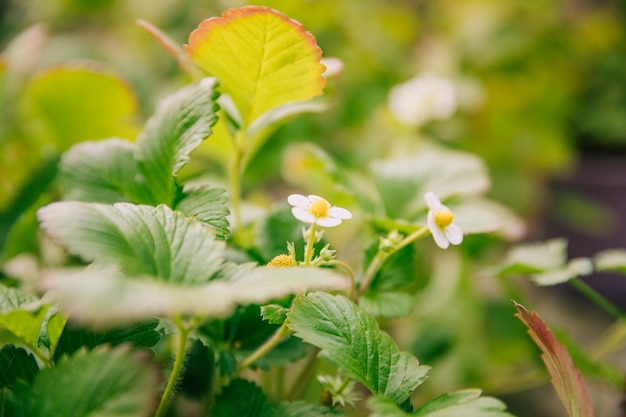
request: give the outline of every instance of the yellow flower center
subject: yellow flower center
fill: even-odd
[[[291,256],[287,254],[282,254],[273,258],[268,264],[268,266],[273,267],[279,267],[279,268],[296,266],[296,263],[292,256]]]
[[[330,206],[329,203],[322,199],[318,199],[313,202],[309,208],[309,212],[314,216],[317,218],[323,218],[327,217]]]
[[[435,223],[438,227],[442,229],[448,226],[453,222],[454,218],[454,216],[452,212],[447,210],[440,210],[435,212]]]

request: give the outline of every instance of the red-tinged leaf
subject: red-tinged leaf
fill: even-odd
[[[594,417],[594,412],[582,376],[575,366],[569,353],[563,345],[559,344],[555,336],[536,312],[530,312],[520,304],[514,302],[518,312],[517,316],[529,329],[529,334],[542,352],[541,356],[551,377],[551,381],[559,398],[564,405],[570,417]]]
[[[191,60],[210,75],[217,77],[220,83],[221,91],[231,97],[240,113],[241,121],[246,127],[258,117],[267,111],[287,103],[307,100],[322,94],[325,81],[323,74],[326,67],[320,62],[322,53],[313,36],[305,30],[301,24],[270,8],[257,6],[227,9],[220,17],[213,17],[201,22],[198,28],[191,33],[188,43],[184,48]]]

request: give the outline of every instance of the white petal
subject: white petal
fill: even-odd
[[[342,219],[350,219],[353,217],[352,216],[351,212],[346,209],[339,207],[331,207],[328,212],[328,216],[330,217]]]
[[[310,223],[311,224],[316,222],[316,218],[307,210],[300,207],[292,207],[291,211],[292,211],[293,216],[298,220],[306,223]]]
[[[308,200],[311,204],[312,203],[315,201],[320,199],[326,201],[328,203],[325,199],[319,196],[315,195],[310,195],[308,196]]]
[[[305,196],[298,194],[293,194],[289,196],[287,200],[289,204],[295,207],[299,207],[305,209],[309,208],[309,201]]]
[[[444,232],[445,236],[451,244],[458,245],[463,241],[463,233],[460,227],[455,224],[452,224],[447,227],[446,227]]]
[[[436,243],[439,247],[443,249],[447,249],[449,245],[449,241],[448,240],[442,231],[437,227],[436,226],[432,227],[428,226],[434,239]]]
[[[317,223],[319,226],[326,227],[333,227],[337,226],[342,223],[342,220],[339,218],[325,217],[327,218],[323,218],[317,219]]]
[[[434,193],[430,191],[426,193],[424,197],[429,208],[430,209],[435,211],[441,209],[442,204],[441,203],[439,199]]]

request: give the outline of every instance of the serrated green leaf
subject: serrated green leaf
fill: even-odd
[[[346,415],[343,411],[329,407],[301,402],[296,402],[292,403],[280,403],[274,410],[272,417],[321,417],[342,416]]]
[[[85,347],[90,349],[102,344],[108,344],[115,346],[125,343],[129,343],[138,348],[148,348],[154,346],[159,342],[161,335],[156,329],[160,322],[157,318],[139,323],[126,327],[109,329],[99,332],[79,327],[73,324],[66,326],[61,334],[55,354],[55,361],[65,355],[72,354],[81,348]]]
[[[42,370],[35,378],[30,390],[24,395],[23,402],[24,414],[30,417],[64,416],[71,417],[133,417],[145,416],[152,410],[155,393],[159,386],[156,370],[146,360],[146,356],[125,348],[99,349],[87,352],[81,351],[66,360],[62,361],[55,367]]]
[[[220,277],[205,284],[191,286],[160,282],[150,279],[135,279],[118,275],[115,271],[90,269],[75,271],[50,271],[43,277],[42,284],[45,289],[53,290],[61,306],[68,310],[70,317],[95,326],[105,327],[117,324],[134,323],[156,317],[173,317],[184,314],[207,318],[228,317],[238,305],[261,304],[290,295],[313,289],[324,290],[333,290],[344,289],[347,285],[346,278],[328,269],[299,267],[287,268],[253,267],[249,265],[224,267],[220,273]]]
[[[65,200],[73,200],[104,203],[129,202],[141,203],[149,201],[150,196],[145,189],[137,181],[139,172],[135,158],[135,146],[131,141],[115,138],[93,142],[84,142],[76,145],[63,154],[60,165],[60,172],[63,189],[63,196]]]
[[[205,20],[191,33],[188,44],[183,47],[191,59],[203,70],[219,79],[221,90],[230,96],[236,105],[244,127],[248,126],[258,117],[267,111],[276,107],[290,102],[307,100],[322,93],[325,82],[323,74],[325,67],[320,63],[321,52],[314,38],[297,22],[270,8],[257,6],[227,9],[221,16]]]
[[[197,187],[185,188],[182,198],[176,204],[175,209],[180,211],[190,217],[195,217],[203,223],[214,229],[217,237],[224,240],[229,231],[229,223],[227,217],[230,213],[227,205],[228,199],[223,188],[213,188],[206,186]]]
[[[138,130],[134,122],[138,112],[138,103],[128,84],[111,71],[92,64],[64,64],[46,70],[33,79],[26,94],[27,104],[31,118],[36,121],[35,125],[41,129],[35,134],[56,143],[60,149],[65,149],[77,142],[111,136],[134,137]]]
[[[39,210],[38,215],[43,229],[71,252],[89,261],[94,261],[103,265],[116,265],[121,271],[130,275],[145,275],[155,277],[167,282],[183,284],[197,284],[209,281],[219,270],[223,262],[224,243],[215,240],[214,234],[199,222],[171,209],[163,205],[156,207],[119,203],[112,205],[76,202],[61,202],[49,205]]]
[[[273,304],[268,304],[270,305],[261,306],[261,315],[263,319],[267,321],[271,324],[275,324],[279,325],[283,323],[287,317],[287,313],[290,312],[288,308],[279,305]]]
[[[9,312],[23,308],[29,308],[35,305],[38,301],[37,297],[23,292],[14,288],[10,288],[0,284],[0,313],[4,313]]]
[[[437,148],[429,148],[412,155],[405,155],[372,163],[370,168],[387,215],[391,218],[403,218],[411,221],[421,211],[426,207],[424,196],[428,190],[434,192],[442,201],[454,196],[463,195],[463,196],[479,194],[487,190],[490,186],[490,182],[485,165],[481,159],[469,153],[445,150]]]
[[[415,300],[413,296],[407,292],[393,291],[372,290],[366,292],[359,300],[359,306],[374,316],[380,316],[389,318],[405,316],[411,313],[415,304]]]
[[[37,363],[33,355],[21,348],[10,345],[5,345],[0,348],[0,389],[6,387],[10,389],[16,384],[21,383],[30,383],[39,370]]]
[[[252,382],[241,379],[236,379],[229,384],[215,399],[215,404],[211,410],[210,416],[215,417],[231,417],[235,416],[242,417],[272,417],[272,409],[271,405],[259,387]]]
[[[430,368],[426,366],[420,366],[418,360],[407,352],[400,351],[387,334],[381,331],[375,319],[346,298],[318,292],[300,298],[296,301],[293,311],[288,315],[290,326],[297,336],[321,349],[320,355],[340,367],[343,374],[361,383],[377,396],[384,396],[399,404],[408,399],[416,387],[424,381]]]
[[[139,169],[145,180],[145,186],[152,193],[153,199],[152,204],[165,203],[170,203],[174,194],[175,184],[174,178],[189,160],[189,153],[211,134],[211,127],[216,123],[218,106],[215,101],[218,95],[215,89],[216,80],[212,78],[205,78],[199,83],[182,89],[162,101],[159,105],[155,113],[147,122],[142,133],[137,138],[137,150],[135,154]]]
[[[420,407],[412,413],[405,412],[396,405],[387,399],[381,398],[373,398],[368,401],[368,406],[373,412],[371,417],[481,417],[513,417],[510,413],[506,412],[506,407],[504,403],[492,397],[481,397],[481,391],[476,389],[469,389],[450,393],[442,394]]]

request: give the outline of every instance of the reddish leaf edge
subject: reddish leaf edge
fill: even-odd
[[[558,396],[570,417],[595,417],[591,401],[589,397],[585,383],[580,372],[575,366],[571,356],[566,347],[560,344],[554,334],[536,312],[527,310],[524,306],[512,300],[518,312],[515,316],[529,329],[528,333],[542,352],[541,357],[551,377],[551,382]]]
[[[189,36],[187,44],[183,45],[184,50],[191,59],[196,51],[198,45],[209,36],[213,29],[217,26],[225,27],[236,19],[249,17],[260,14],[270,14],[277,17],[296,28],[308,42],[311,47],[315,50],[316,58],[320,66],[324,67],[320,74],[319,81],[320,95],[326,84],[326,78],[322,75],[326,70],[326,66],[321,63],[322,51],[318,45],[315,37],[309,32],[304,27],[301,23],[296,20],[292,19],[275,9],[265,6],[248,5],[238,8],[230,8],[225,10],[220,17],[211,17],[202,21],[195,30],[193,30]]]

